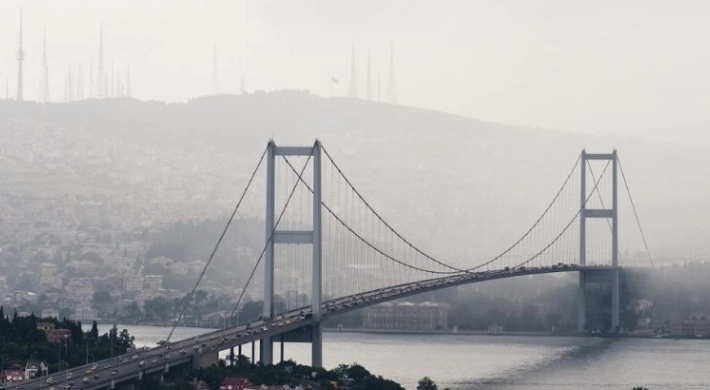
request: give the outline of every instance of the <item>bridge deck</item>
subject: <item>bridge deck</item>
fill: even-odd
[[[316,320],[310,317],[310,308],[306,307],[282,314],[271,320],[260,320],[226,329],[211,332],[195,337],[171,343],[169,347],[157,347],[138,351],[49,375],[57,382],[53,386],[57,389],[64,389],[69,382],[73,382],[75,387],[87,390],[110,388],[112,382],[116,384],[137,379],[141,375],[169,371],[171,367],[188,364],[201,354],[214,353],[240,345],[247,344],[267,336],[276,336],[314,323]],[[324,319],[369,306],[422,293],[465,284],[529,275],[577,271],[601,271],[614,269],[610,266],[580,266],[563,264],[546,267],[523,267],[492,271],[459,273],[450,276],[415,282],[374,290],[323,302],[322,311]],[[22,389],[48,389],[47,377],[41,377],[22,384]],[[99,365],[96,371],[87,374],[86,370],[90,369],[93,364]],[[69,372],[73,378],[67,379]]]

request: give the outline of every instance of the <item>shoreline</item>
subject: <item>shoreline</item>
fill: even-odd
[[[487,331],[463,330],[459,330],[455,332],[451,330],[403,330],[348,328],[340,328],[324,327],[322,332],[333,333],[387,334],[414,335],[454,335],[492,336],[490,337],[503,336],[550,337],[581,337],[604,338],[626,338],[659,339],[696,340],[710,340],[710,338],[674,336],[669,334],[656,335],[647,333],[624,333],[616,334],[602,333],[580,332],[573,331],[569,332],[558,332],[520,331],[506,331],[499,333],[491,333]],[[129,326],[146,326],[167,328],[172,326],[172,324],[157,323],[135,323],[133,324],[116,324],[124,327]],[[207,331],[220,329],[200,326],[178,326],[178,328],[204,329]],[[110,322],[101,322],[97,321],[98,325],[110,326],[114,324]]]
[[[709,338],[675,336],[668,334],[658,335],[634,333],[623,333],[617,334],[581,332],[557,332],[553,333],[547,332],[523,331],[513,331],[497,333],[490,333],[486,331],[460,330],[456,332],[449,330],[398,330],[376,329],[346,328],[339,329],[335,328],[323,328],[323,332],[334,333],[361,333],[384,334],[421,335],[465,335],[488,336],[494,337],[503,336],[517,336],[550,337],[581,337],[604,338],[631,338],[654,339],[702,340],[710,340]]]

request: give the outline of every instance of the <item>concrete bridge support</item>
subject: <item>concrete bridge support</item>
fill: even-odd
[[[312,334],[312,339],[311,343],[312,347],[312,367],[322,367],[322,328],[320,323],[313,325]]]
[[[217,349],[212,351],[203,351],[203,353],[193,355],[192,362],[192,368],[204,368],[209,367],[213,364],[218,365],[219,361],[219,357]],[[167,366],[164,372],[168,372]]]
[[[586,273],[583,271],[579,271],[579,282],[577,300],[578,307],[577,330],[579,332],[584,332],[586,329]]]
[[[260,339],[260,364],[265,365],[273,364],[273,350],[272,337],[268,336]]]
[[[611,326],[612,332],[618,332],[620,328],[620,310],[619,306],[620,302],[619,269],[617,268],[611,271],[611,288],[612,292],[611,301]]]
[[[123,382],[117,384],[113,381],[112,380],[110,389],[121,390],[134,390],[135,386],[133,381]]]

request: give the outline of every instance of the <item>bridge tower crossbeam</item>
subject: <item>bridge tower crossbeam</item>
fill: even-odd
[[[274,296],[274,245],[281,244],[312,245],[312,277],[311,310],[313,322],[311,335],[312,355],[312,367],[322,367],[322,331],[320,322],[322,298],[322,246],[321,183],[321,143],[316,140],[313,146],[305,147],[279,147],[273,141],[269,142],[267,149],[266,213],[265,223],[266,229],[265,274],[263,309],[263,316],[273,318],[274,314],[273,300]],[[276,185],[275,174],[276,158],[282,156],[313,157],[313,216],[312,231],[277,230],[275,218],[275,189]],[[261,339],[260,355],[262,364],[273,364],[273,337],[267,336]]]
[[[611,325],[612,331],[617,331],[619,327],[619,255],[618,244],[618,208],[617,183],[618,161],[616,149],[610,154],[592,154],[583,149],[581,159],[581,191],[579,260],[582,267],[586,266],[586,219],[591,218],[611,219],[611,238],[612,242],[611,249],[612,268],[610,272],[611,286]],[[612,203],[611,208],[597,209],[587,208],[587,203],[590,196],[587,192],[586,181],[587,166],[591,160],[611,161],[612,169]],[[578,331],[583,333],[586,329],[586,284],[588,280],[587,271],[580,271],[579,276],[578,303]]]

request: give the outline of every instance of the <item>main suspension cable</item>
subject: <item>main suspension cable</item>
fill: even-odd
[[[295,182],[280,214],[274,225],[261,253],[249,276],[234,308],[231,313],[230,317],[233,317],[237,311],[245,293],[255,273],[258,266],[262,260],[265,253],[273,238],[275,232],[295,192],[300,180],[302,180],[302,176],[309,163],[315,148],[315,143],[308,157],[301,170],[297,175],[299,180]],[[286,160],[285,156],[282,157]]]
[[[378,253],[392,261],[404,266],[418,271],[427,272],[438,274],[455,274],[461,271],[435,271],[414,266],[406,263],[391,256],[375,246],[359,234],[339,217],[328,205],[323,202],[320,203],[332,217],[363,243]],[[299,177],[299,179],[304,186],[312,193],[314,192],[309,185]],[[288,159],[284,158],[286,162],[294,173],[298,173],[297,172]],[[453,267],[448,267],[454,269]]]
[[[581,207],[574,216],[560,233],[549,243],[541,250],[537,253],[527,260],[515,266],[515,268],[525,265],[532,261],[538,257],[542,254],[561,238],[563,234],[567,231],[577,218],[578,218],[582,211],[582,207]],[[599,184],[599,182],[602,178],[606,172],[610,162],[607,162],[599,178],[599,181],[596,181],[591,193],[585,198],[584,206],[585,208],[587,203],[593,194]]]
[[[198,287],[213,259],[234,218],[244,199],[263,161],[268,149],[268,146],[262,154],[254,170],[251,175],[249,180],[236,205],[221,234],[208,259],[198,279],[183,306],[179,315],[175,320],[170,332],[165,343],[169,343],[175,329],[182,318],[187,308],[190,304]]]
[[[476,266],[465,270],[468,272],[484,267],[496,261],[511,251],[521,243],[538,225],[547,214],[556,202],[569,182],[581,159],[581,153],[565,180],[553,199],[542,214],[524,234],[514,243],[503,252],[487,261]]]
[[[633,211],[639,230],[641,234],[644,245],[650,262],[652,267],[656,266],[655,265],[651,255],[643,229],[639,219],[636,207],[631,194],[625,174],[620,160],[617,158],[624,183]]]
[[[398,238],[404,242],[415,251],[429,260],[443,266],[459,272],[467,272],[463,269],[457,268],[438,260],[427,254],[413,244],[405,238],[381,217],[379,213],[375,211],[373,207],[369,204],[354,186],[335,162],[324,146],[322,150],[344,180],[358,197],[372,213],[376,216],[378,220],[394,233]]]

